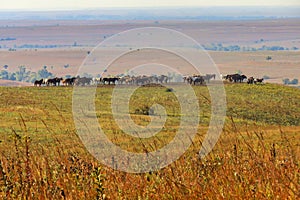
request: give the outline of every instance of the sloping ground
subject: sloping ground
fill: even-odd
[[[285,86],[281,85],[271,84],[254,85],[242,84],[232,84],[226,86],[227,98],[227,114],[235,117],[241,119],[252,121],[259,123],[264,123],[276,125],[295,126],[300,126],[300,91],[298,88]]]
[[[300,136],[300,93],[299,89],[271,84],[258,85],[236,84],[226,84],[225,88],[227,93],[227,120],[222,134],[213,150],[205,159],[198,159],[198,155],[207,127],[207,123],[202,123],[197,134],[188,150],[172,164],[160,170],[149,173],[130,174],[122,171],[114,170],[98,161],[89,154],[77,135],[72,116],[72,87],[0,87],[0,173],[0,199],[84,199],[142,199],[298,199],[300,188],[299,166],[300,148],[299,140]],[[119,128],[111,120],[110,108],[112,87],[99,87],[95,96],[97,111],[102,129],[112,142],[129,151],[146,153],[154,151],[169,142],[178,125],[175,113],[177,104],[172,97],[172,93],[161,87],[142,87],[132,96],[133,112],[136,108],[148,106],[146,100],[147,96],[158,102],[162,101],[166,102],[166,107],[171,107],[169,125],[163,129],[167,134],[161,135],[157,134],[151,140],[131,137],[124,137]],[[209,95],[206,87],[196,85],[195,90],[202,110],[201,117],[209,118]],[[149,116],[140,114],[133,117],[138,123],[145,124]],[[169,151],[166,157],[173,154]]]

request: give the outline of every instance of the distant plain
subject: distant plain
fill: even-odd
[[[21,65],[32,71],[36,71],[40,69],[44,66],[48,66],[48,70],[58,76],[75,75],[79,67],[89,52],[102,41],[118,33],[135,28],[150,27],[160,27],[172,29],[183,33],[196,40],[199,44],[207,46],[220,44],[223,46],[237,45],[243,48],[259,48],[265,46],[280,46],[290,50],[277,51],[207,51],[217,65],[221,74],[227,74],[234,73],[238,71],[250,76],[260,77],[267,76],[271,78],[267,82],[278,83],[282,83],[282,79],[287,78],[291,79],[300,78],[300,54],[299,50],[291,50],[293,48],[300,48],[300,39],[299,35],[300,31],[299,20],[292,18],[288,19],[239,20],[227,21],[222,21],[188,20],[189,21],[171,20],[154,21],[150,20],[114,20],[45,20],[36,21],[28,20],[24,21],[10,20],[4,20],[0,21],[0,38],[14,38],[14,40],[6,40],[0,41],[0,66],[8,65],[8,71],[14,71]],[[271,56],[271,60],[266,59],[267,56]],[[9,49],[16,49],[16,51],[9,51]],[[71,66],[64,69],[65,65]]]

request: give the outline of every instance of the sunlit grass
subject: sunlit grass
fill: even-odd
[[[299,172],[300,140],[300,90],[271,84],[253,86],[245,84],[231,84],[225,86],[227,94],[227,116],[223,132],[217,144],[213,150],[205,159],[199,160],[197,155],[206,132],[210,118],[210,98],[207,88],[200,86],[194,87],[201,109],[199,113],[200,121],[197,134],[188,151],[175,162],[160,171],[143,174],[130,174],[118,171],[114,171],[98,162],[89,154],[77,136],[72,114],[72,88],[68,87],[52,88],[43,87],[39,88],[30,87],[26,88],[0,88],[0,197],[8,199],[149,199],[296,199],[300,194],[300,177]],[[129,136],[120,129],[113,119],[111,108],[112,87],[99,87],[95,97],[96,114],[98,118],[99,124],[111,141],[128,151],[135,152],[155,151],[171,141],[178,129],[181,115],[178,101],[172,92],[167,92],[166,88],[144,87],[137,90],[131,98],[129,110],[133,121],[142,126],[148,126],[151,116],[135,111],[145,109],[155,103],[161,104],[166,108],[167,120],[163,130],[153,138],[142,139]]]

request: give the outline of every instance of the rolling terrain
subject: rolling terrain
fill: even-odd
[[[0,11],[0,199],[193,199],[300,199],[300,88],[283,86],[283,79],[300,79],[300,31],[298,7],[280,8],[249,7],[205,8],[172,9],[172,13],[160,8],[149,10],[142,9],[138,11],[130,9],[76,11],[28,12]],[[201,44],[217,67],[222,75],[240,73],[257,78],[266,78],[262,84],[231,83],[224,81],[226,96],[226,111],[225,122],[220,136],[212,151],[205,157],[200,159],[199,152],[209,129],[212,116],[212,99],[206,85],[191,86],[196,96],[194,100],[187,96],[184,83],[168,83],[165,87],[156,85],[140,87],[134,91],[129,100],[129,108],[130,120],[143,128],[151,124],[151,120],[163,117],[150,107],[157,103],[166,109],[166,120],[160,129],[153,137],[143,138],[138,135],[129,135],[115,120],[117,116],[122,124],[130,123],[119,101],[113,103],[114,85],[100,85],[95,88],[95,98],[80,107],[79,112],[85,117],[80,118],[74,112],[74,97],[83,100],[87,91],[95,86],[86,86],[34,87],[32,81],[43,78],[56,77],[71,77],[77,75],[79,68],[88,69],[89,63],[84,60],[90,56],[93,68],[85,76],[128,74],[128,69],[145,60],[152,64],[143,66],[149,74],[161,73],[168,74],[159,63],[165,63],[179,71],[184,75],[191,75],[198,72],[193,71],[190,64],[167,52],[145,49],[137,51],[117,59],[107,69],[103,66],[100,57],[93,57],[93,49],[102,42],[113,38],[123,31],[146,27],[168,28],[185,34]],[[187,150],[174,162],[160,170],[144,173],[127,173],[121,170],[114,157],[106,157],[111,164],[107,166],[95,158],[88,150],[79,131],[83,128],[90,130],[102,129],[105,137],[118,147],[128,152],[143,154],[151,157],[153,152],[161,149],[175,139],[181,129],[183,116],[192,116],[182,112],[183,108],[175,93],[177,89],[185,94],[184,105],[191,111],[195,111],[200,120],[195,128],[197,134],[191,138],[191,131],[184,132],[184,138],[192,143]],[[181,144],[162,156],[165,161],[181,150]],[[118,88],[121,95],[135,86],[123,84]],[[131,47],[115,42],[116,49],[131,51]],[[113,154],[113,149],[102,147],[102,143],[94,146]],[[114,47],[105,46],[106,56],[112,54]],[[212,73],[203,62],[203,74]],[[84,123],[95,116],[97,124]],[[172,48],[196,48],[183,44]],[[137,167],[147,167],[149,163],[139,162]],[[76,124],[77,119],[85,125],[79,128]],[[163,46],[165,41],[157,39],[156,43]],[[200,110],[195,109],[192,103],[198,103]],[[89,138],[91,142],[97,142],[99,138]],[[130,159],[121,161],[129,166]],[[90,136],[96,134],[91,131],[84,136]],[[112,107],[116,109],[117,115],[113,115]],[[131,39],[141,38],[139,33]],[[83,93],[74,93],[78,89]],[[91,110],[95,105],[95,113]]]
[[[169,166],[156,172],[141,174],[130,174],[119,171],[115,171],[101,164],[90,155],[82,144],[76,132],[72,115],[72,87],[0,87],[0,172],[0,197],[10,199],[22,198],[43,199],[96,199],[125,199],[140,198],[167,199],[171,198],[184,199],[188,198],[195,199],[203,198],[208,199],[234,198],[249,199],[271,199],[275,198],[296,199],[300,196],[299,163],[300,148],[299,139],[300,127],[299,114],[300,90],[288,87],[270,84],[257,85],[237,84],[225,84],[227,99],[227,113],[226,120],[221,137],[211,153],[203,159],[199,160],[197,155],[209,124],[210,114],[210,98],[207,88],[203,86],[194,87],[201,110],[199,114],[200,120],[197,134],[187,152]],[[168,117],[165,127],[156,137],[148,139],[136,139],[124,134],[114,122],[111,113],[111,95],[113,87],[97,87],[95,99],[97,117],[100,125],[112,142],[128,151],[137,152],[144,152],[153,151],[162,147],[170,141],[178,129],[179,117],[178,103],[174,95],[163,87],[142,87],[135,92],[131,98],[130,105],[131,118],[138,124],[144,126],[149,123],[149,115],[134,112],[138,109],[144,109],[154,103],[161,103],[166,109]]]

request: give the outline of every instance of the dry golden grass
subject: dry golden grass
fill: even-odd
[[[300,169],[299,165],[300,147],[300,130],[299,113],[300,91],[296,89],[273,85],[252,86],[241,84],[235,85],[226,85],[228,108],[227,118],[221,137],[212,152],[205,158],[200,160],[197,155],[199,151],[208,125],[210,105],[207,100],[209,96],[206,87],[194,87],[200,104],[204,111],[201,115],[202,119],[199,125],[199,131],[188,151],[176,161],[167,167],[158,171],[149,173],[133,174],[113,170],[101,164],[88,153],[77,136],[72,117],[72,87],[40,88],[29,87],[19,88],[0,88],[0,195],[2,199],[296,199],[300,197]],[[143,140],[135,141],[123,136],[118,127],[111,121],[110,100],[112,87],[98,88],[95,102],[100,124],[114,143],[122,145],[127,150],[138,152],[142,150],[149,151],[153,150],[152,141]],[[151,94],[156,102],[164,102],[165,98],[173,99],[172,93],[166,92],[164,88],[157,88],[141,88],[132,98],[133,103],[130,111],[144,107],[147,94]],[[165,105],[169,114],[165,132],[159,136],[163,144],[167,143],[176,130],[177,123],[176,110],[167,108],[176,106],[176,101],[173,103]],[[147,124],[149,116],[134,114],[133,117],[137,123]],[[257,117],[253,119],[253,112],[257,113]]]

